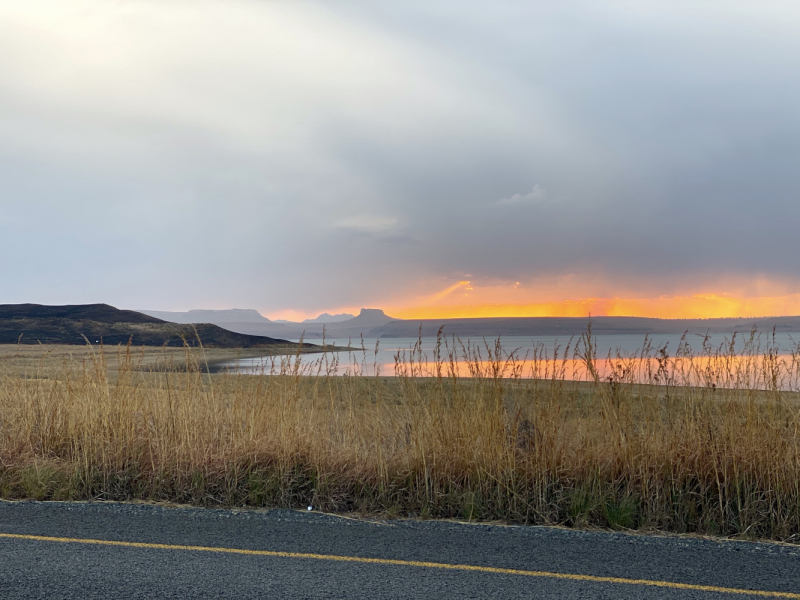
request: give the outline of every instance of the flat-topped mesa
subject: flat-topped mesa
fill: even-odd
[[[384,324],[395,320],[394,318],[387,315],[385,313],[382,309],[370,308],[362,308],[358,316],[344,323],[355,325],[358,324],[367,323],[374,324],[375,326]]]

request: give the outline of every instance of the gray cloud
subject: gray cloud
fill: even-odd
[[[476,281],[520,281],[584,274],[598,295],[623,288],[654,295],[693,289],[723,277],[765,277],[797,284],[800,140],[800,80],[800,14],[790,5],[775,3],[516,3],[315,3],[203,2],[118,3],[35,1],[0,7],[0,256],[2,301],[80,302],[107,301],[122,306],[173,309],[235,306],[312,309],[378,304],[403,294],[428,293],[468,274]],[[511,210],[528,203],[537,210]]]
[[[495,201],[494,204],[500,206],[506,206],[525,205],[544,201],[547,197],[547,191],[538,184],[535,184],[530,192],[523,194],[517,193],[505,198]]]
[[[397,219],[390,217],[385,217],[362,214],[343,218],[334,222],[333,227],[339,229],[374,234],[379,234],[391,231],[397,227]]]

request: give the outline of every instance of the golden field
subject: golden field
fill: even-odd
[[[5,346],[0,352],[0,497],[9,498],[167,501],[208,506],[274,506],[375,514],[655,530],[800,541],[800,360],[796,351],[782,356],[769,343],[745,345],[743,353],[723,346],[699,358],[685,350],[673,356],[647,348],[635,357],[595,357],[589,331],[570,353],[554,356],[545,351],[525,360],[503,354],[499,345],[476,348],[443,339],[431,358],[413,351],[397,357],[396,376],[336,376],[331,355],[278,360],[272,374],[204,373],[203,364],[236,356],[229,351],[105,348]],[[576,382],[575,364],[582,365]]]

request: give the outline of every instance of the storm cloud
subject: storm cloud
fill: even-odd
[[[583,282],[582,294],[685,294],[729,280],[766,280],[798,293],[800,240],[800,9],[788,3],[468,2],[357,2],[327,3],[236,1],[33,1],[0,6],[0,290],[3,302],[108,302],[122,307],[172,309],[232,306],[306,311],[386,304],[439,291],[463,279],[487,285],[564,279]]]

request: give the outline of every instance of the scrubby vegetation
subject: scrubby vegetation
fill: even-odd
[[[554,353],[543,348],[526,357],[505,354],[499,345],[474,347],[441,337],[434,355],[426,358],[418,347],[398,356],[394,376],[336,375],[338,358],[327,354],[312,361],[281,359],[260,375],[204,374],[202,350],[186,348],[188,369],[145,372],[142,354],[121,348],[110,370],[107,350],[89,348],[85,359],[65,361],[55,370],[0,374],[0,496],[7,498],[129,500],[164,501],[202,505],[307,507],[328,511],[353,511],[391,516],[501,520],[509,522],[660,530],[800,541],[800,358],[796,350],[786,355],[753,334],[739,353],[732,344],[704,350],[699,358],[685,346],[674,355],[648,346],[634,356],[596,358],[590,331],[572,348]]]

